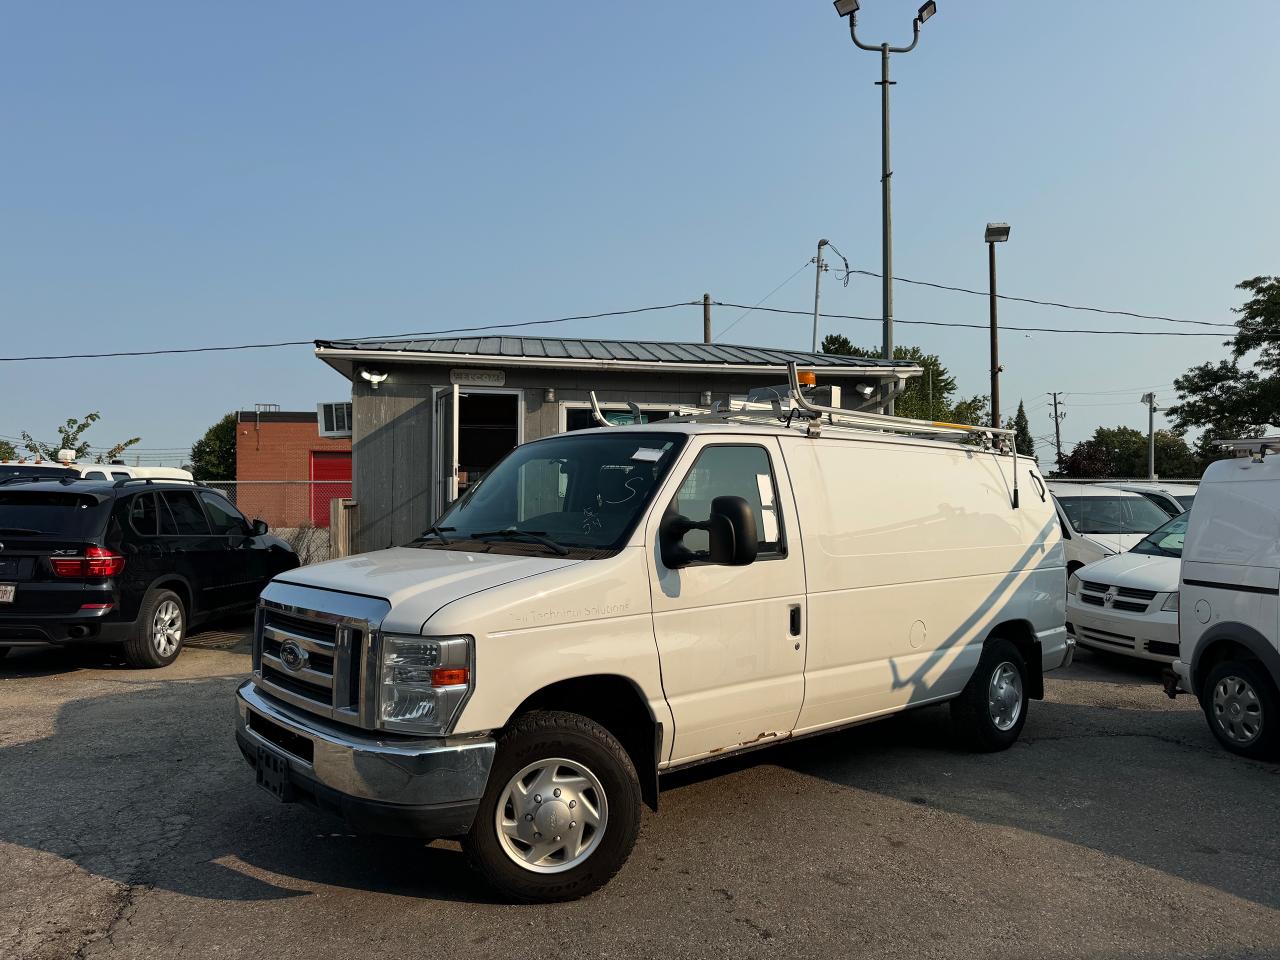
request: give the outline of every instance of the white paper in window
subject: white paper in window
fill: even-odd
[[[774,500],[774,493],[772,480],[769,474],[756,474],[757,486],[760,499],[762,514],[762,528],[760,542],[771,543],[778,541],[779,528]]]
[[[661,459],[664,451],[662,449],[648,448],[638,448],[631,458],[634,461],[644,461],[655,462]]]

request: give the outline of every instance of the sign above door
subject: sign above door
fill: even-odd
[[[450,383],[461,386],[477,386],[500,387],[505,385],[505,371],[492,369],[461,369],[455,368],[450,370]]]

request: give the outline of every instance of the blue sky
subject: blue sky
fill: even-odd
[[[878,58],[854,49],[828,0],[718,4],[673,1],[640,4],[250,3],[7,4],[0,44],[0,122],[5,132],[0,193],[0,356],[368,335],[560,316],[699,298],[753,304],[808,260],[819,237],[829,237],[858,268],[880,269]],[[1280,145],[1274,114],[1280,69],[1274,50],[1280,7],[1271,2],[1189,3],[941,2],[916,51],[894,60],[895,262],[901,276],[985,288],[985,222],[1009,220],[1013,238],[999,250],[1002,292],[1196,319],[1230,320],[1239,279],[1279,271],[1280,198],[1269,179]],[[346,383],[302,348],[180,357],[0,364],[0,436],[50,436],[63,418],[101,409],[96,443],[139,433],[150,454],[187,446],[224,412],[259,401],[300,408],[346,395]],[[1218,339],[1006,334],[1002,340],[1005,411],[1025,397],[1037,435],[1051,432],[1044,391],[1068,391],[1064,439],[1084,439],[1097,424],[1146,426],[1138,395],[1151,386],[1168,401],[1172,380],[1194,362],[1226,355]],[[986,333],[899,325],[896,339],[940,353],[968,394],[987,391]],[[544,327],[562,336],[699,339],[700,310]],[[986,322],[985,299],[898,285],[897,318]],[[725,341],[807,347],[808,320],[748,314]],[[1006,303],[1004,324],[1179,329]],[[860,25],[871,38],[908,39],[914,3],[865,0]],[[878,280],[824,284],[825,309],[877,316]],[[767,301],[783,308],[811,306],[812,272],[804,271]],[[864,344],[879,343],[879,324],[845,320],[839,331]],[[717,331],[742,313],[717,310]]]

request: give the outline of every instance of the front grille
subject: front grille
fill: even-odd
[[[1153,654],[1165,656],[1177,657],[1180,652],[1179,644],[1174,642],[1151,640],[1147,642],[1147,651]]]
[[[1098,593],[1104,593],[1108,590],[1108,585],[1096,582],[1088,581],[1082,581],[1082,586],[1085,590]]]
[[[1086,594],[1081,594],[1080,599],[1084,603],[1101,607],[1104,606],[1104,601],[1102,597],[1098,595]]]
[[[291,700],[301,706],[313,705],[341,720],[343,713],[358,713],[363,643],[367,631],[354,628],[318,613],[314,619],[301,611],[285,612],[265,603],[261,610],[257,632],[260,672],[263,681],[276,691],[291,694]]]
[[[1114,610],[1137,613],[1146,613],[1151,600],[1155,598],[1156,592],[1135,588],[1117,587],[1109,608]],[[1107,607],[1103,595],[1112,589],[1110,585],[1092,581],[1081,581],[1082,589],[1079,596],[1080,602],[1099,607]]]
[[[1113,609],[1130,612],[1145,613],[1148,607],[1147,603],[1128,600],[1116,599],[1112,604]]]
[[[1149,602],[1156,597],[1157,592],[1135,588],[1119,587],[1117,591],[1118,596],[1142,600]]]
[[[1120,649],[1135,649],[1135,637],[1117,634],[1079,626],[1078,631],[1079,638],[1090,642]]]

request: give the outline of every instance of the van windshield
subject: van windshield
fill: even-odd
[[[601,431],[560,436],[519,446],[478,482],[412,545],[424,547],[516,553],[566,553],[584,557],[599,556],[620,549],[632,532],[685,441],[681,434]]]
[[[1058,499],[1073,529],[1081,534],[1121,534],[1150,533],[1169,519],[1168,514],[1143,496],[1063,496]]]
[[[1181,557],[1190,514],[1184,513],[1158,528],[1132,548],[1130,552],[1140,554],[1173,557]]]

